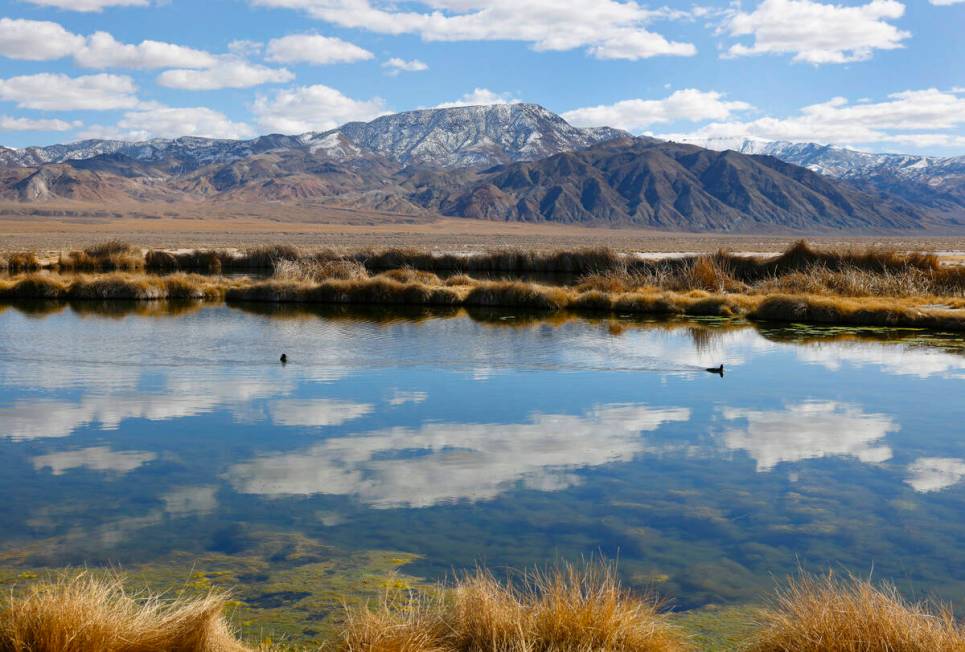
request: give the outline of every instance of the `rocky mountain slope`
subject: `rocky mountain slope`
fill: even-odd
[[[125,200],[158,201],[305,201],[342,207],[492,219],[637,226],[682,230],[720,231],[861,229],[867,230],[965,227],[965,207],[917,203],[865,180],[835,179],[766,155],[749,155],[630,136],[613,129],[580,130],[539,106],[522,104],[416,111],[343,126],[334,131],[293,136],[272,135],[244,141],[187,138],[143,142],[97,141],[20,150],[0,149],[0,200],[40,203],[52,199],[104,202]]]
[[[768,156],[747,156],[732,151],[718,152],[682,144],[667,143],[647,138],[630,138],[608,142],[582,151],[562,153],[542,160],[498,166],[449,183],[445,175],[413,180],[412,200],[443,214],[478,218],[642,226],[678,230],[721,231],[859,229],[911,229],[931,226],[934,221],[927,213],[902,200],[882,195],[870,195],[845,184]]]
[[[824,175],[847,180],[857,187],[894,194],[923,207],[942,211],[955,212],[965,210],[965,156],[949,157],[873,153],[826,145],[731,138],[709,138],[705,139],[685,139],[687,143],[718,151],[731,150],[746,154],[764,154],[807,168]]]

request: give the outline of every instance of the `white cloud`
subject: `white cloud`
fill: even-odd
[[[322,85],[314,85],[281,90],[270,96],[259,96],[252,107],[259,125],[262,129],[273,132],[293,134],[315,131],[326,131],[351,121],[367,121],[388,113],[385,103],[379,97],[368,100],[355,100],[330,87]]]
[[[646,28],[655,19],[675,17],[677,13],[650,10],[633,1],[601,0],[582,0],[578,2],[560,2],[556,0],[421,0],[410,5],[425,7],[425,11],[399,10],[396,4],[385,0],[265,0],[250,0],[254,5],[304,10],[314,17],[342,26],[387,34],[416,34],[428,41],[510,40],[531,43],[536,51],[563,51],[581,48],[599,59],[638,59],[661,55],[690,56],[697,52],[692,44],[672,41]]]
[[[25,0],[25,1],[38,6],[50,7],[81,12],[99,12],[106,8],[113,7],[141,7],[150,5],[150,0]]]
[[[10,58],[24,60],[47,61],[72,56],[79,67],[103,69],[114,67],[144,69],[167,67],[180,67],[197,68],[210,66],[216,64],[216,57],[206,52],[174,44],[147,40],[136,46],[119,42],[109,33],[97,32],[87,37],[71,33],[57,23],[46,21],[18,20],[2,18],[0,22],[0,55]]]
[[[965,379],[965,356],[944,351],[938,348],[918,348],[904,345],[863,343],[859,346],[849,343],[822,343],[794,349],[798,359],[807,363],[818,364],[832,371],[837,371],[847,364],[858,366],[873,365],[891,375],[902,375],[913,376],[924,379],[935,376],[939,377]]]
[[[103,110],[133,108],[138,105],[135,85],[131,77],[107,74],[72,77],[62,74],[43,73],[39,74],[0,79],[0,100],[15,102],[21,108],[45,110]]]
[[[154,138],[175,138],[185,136],[192,136],[223,139],[238,139],[252,137],[255,133],[247,123],[233,121],[220,112],[204,107],[175,108],[171,107],[155,107],[145,110],[128,112],[113,126],[93,125],[81,134],[81,138],[101,138],[139,141]]]
[[[131,472],[146,463],[157,459],[157,455],[151,452],[131,451],[122,451],[116,452],[107,447],[94,447],[84,449],[54,453],[38,456],[33,459],[34,468],[38,470],[49,468],[54,476],[59,476],[72,469],[83,468],[96,471],[124,474]]]
[[[319,65],[354,62],[373,59],[374,55],[371,52],[344,40],[337,38],[311,34],[293,35],[271,40],[268,44],[266,51],[267,60],[278,63],[306,63]]]
[[[57,59],[69,56],[84,46],[86,40],[81,36],[73,34],[55,22],[0,18],[0,55],[10,58],[22,60],[44,61]]]
[[[173,516],[184,516],[206,514],[214,511],[218,505],[216,494],[218,488],[214,486],[189,486],[176,488],[161,496],[164,505],[164,512]]]
[[[382,63],[382,67],[388,70],[388,74],[394,76],[402,72],[419,72],[428,70],[430,66],[418,59],[406,60],[397,57],[393,57]]]
[[[865,5],[853,6],[825,4],[811,0],[764,0],[754,11],[747,13],[739,11],[730,17],[723,29],[733,36],[753,36],[753,45],[735,44],[727,52],[730,57],[771,53],[777,54],[792,53],[795,60],[814,64],[839,63],[868,60],[876,49],[890,50],[903,47],[902,41],[910,37],[910,33],[899,29],[887,21],[900,18],[904,12],[905,6],[895,0],[872,0]]]
[[[923,493],[940,491],[959,483],[965,478],[965,460],[954,458],[920,458],[908,467],[910,476],[906,481],[914,490]]]
[[[490,105],[503,104],[512,104],[521,101],[514,98],[508,93],[497,93],[488,89],[482,88],[476,88],[472,91],[453,101],[438,104],[433,108],[452,108],[466,106]]]
[[[416,391],[404,391],[396,390],[387,402],[391,405],[396,407],[408,404],[420,404],[424,402],[428,399],[428,395],[426,392]]]
[[[273,423],[286,426],[318,427],[337,426],[371,413],[374,409],[374,405],[353,403],[345,401],[322,399],[283,399],[270,402],[268,407]]]
[[[167,67],[201,68],[214,65],[217,61],[214,56],[206,52],[191,48],[170,43],[147,40],[137,45],[130,45],[119,42],[111,35],[105,32],[97,32],[88,37],[84,46],[74,53],[75,60],[79,66],[100,69],[114,67],[142,69],[150,69]]]
[[[575,470],[631,460],[646,449],[640,432],[657,430],[666,423],[689,421],[690,411],[685,408],[654,408],[638,405],[611,405],[599,407],[582,416],[537,414],[526,424],[462,424],[428,423],[416,429],[397,428],[328,439],[304,451],[267,456],[234,466],[226,473],[230,483],[240,492],[272,496],[321,494],[352,495],[375,507],[425,507],[457,500],[479,501],[491,499],[521,483],[534,490],[556,491],[579,483]]]
[[[202,70],[182,69],[175,69],[162,72],[157,79],[158,84],[165,87],[189,90],[215,90],[229,88],[248,88],[269,83],[287,83],[295,78],[294,74],[284,68],[276,69],[234,58],[225,58],[216,62],[214,66]]]
[[[749,110],[753,108],[750,104],[739,101],[727,101],[721,93],[713,91],[703,91],[695,89],[683,89],[674,92],[666,98],[658,100],[633,99],[620,101],[614,104],[576,109],[563,113],[562,117],[574,125],[584,127],[607,126],[633,131],[639,131],[655,124],[684,120],[690,121],[721,120],[730,117],[732,113]]]
[[[941,6],[950,6],[955,4],[959,4],[965,2],[965,0],[930,0],[932,5]]]
[[[61,132],[79,127],[83,124],[78,121],[67,121],[56,119],[33,119],[0,115],[0,131],[56,131]]]
[[[899,424],[884,414],[868,414],[853,406],[831,402],[806,402],[781,410],[769,411],[729,408],[723,409],[723,417],[728,420],[746,420],[746,427],[729,430],[723,434],[724,447],[731,450],[745,450],[756,462],[758,472],[769,471],[782,462],[792,462],[832,456],[847,456],[854,457],[865,463],[881,463],[891,458],[892,450],[878,442],[889,433],[899,431]]]
[[[743,138],[851,145],[891,142],[953,145],[962,139],[955,134],[945,134],[945,143],[940,142],[941,131],[965,125],[965,99],[954,93],[933,89],[903,91],[889,95],[887,100],[878,102],[849,103],[846,98],[836,97],[825,102],[804,107],[797,115],[785,118],[765,117],[750,121],[714,122],[688,134],[665,134],[660,137],[675,139],[698,138]]]

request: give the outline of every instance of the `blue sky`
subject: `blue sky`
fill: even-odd
[[[0,144],[14,147],[72,141],[89,136],[140,139],[186,135],[235,138],[275,132],[294,133],[325,130],[350,120],[368,120],[382,113],[445,105],[522,101],[537,102],[581,126],[607,125],[667,137],[757,138],[832,143],[868,150],[955,154],[965,153],[965,0],[862,0],[833,3],[816,0],[751,0],[738,3],[673,1],[665,4],[610,0],[205,0],[0,0]]]

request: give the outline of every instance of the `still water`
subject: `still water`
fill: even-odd
[[[113,564],[135,568],[160,561],[187,569],[246,560],[232,578],[268,587],[251,599],[267,608],[310,598],[304,585],[338,573],[332,559],[350,560],[367,573],[381,551],[409,576],[432,579],[477,564],[516,567],[596,555],[617,558],[627,583],[659,590],[681,609],[758,600],[779,577],[798,568],[839,568],[894,579],[905,591],[965,604],[965,344],[959,339],[915,332],[756,327],[736,323],[545,320],[510,314],[401,315],[236,309],[75,311],[41,306],[0,311],[0,564],[18,568]],[[317,574],[293,590],[292,570],[310,562]],[[700,369],[726,363],[723,380]]]

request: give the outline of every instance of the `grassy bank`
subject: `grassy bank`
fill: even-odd
[[[954,331],[965,330],[965,268],[943,267],[935,256],[881,251],[845,252],[817,251],[800,242],[780,256],[768,260],[723,254],[649,262],[603,250],[526,254],[508,251],[472,256],[447,256],[401,251],[301,255],[294,248],[274,247],[233,254],[222,252],[141,252],[123,243],[112,242],[60,257],[58,265],[67,271],[115,270],[91,274],[26,273],[0,281],[0,300],[91,301],[132,301],[173,300],[392,306],[455,307],[632,315],[677,315],[739,317],[762,321],[931,328]],[[441,270],[468,272],[500,270],[583,273],[577,282],[566,285],[550,285],[520,280],[489,280],[462,273],[439,277]],[[209,269],[271,269],[273,275],[267,279],[190,274],[178,270],[205,266]],[[30,253],[14,257],[21,267],[39,259]],[[376,274],[371,268],[383,265],[402,265]],[[154,268],[167,274],[145,273]]]
[[[339,633],[320,649],[347,652],[681,652],[706,646],[706,617],[675,614],[655,597],[635,595],[622,587],[611,565],[593,564],[527,572],[503,581],[483,570],[458,576],[454,582],[422,589],[388,588],[382,598],[370,604],[344,607]],[[263,641],[254,645],[244,643],[232,633],[226,595],[218,593],[164,596],[131,593],[118,578],[99,579],[85,572],[39,582],[10,594],[0,606],[0,652],[133,652],[163,650],[178,652],[231,652],[258,649],[310,649],[293,642],[288,645]],[[905,601],[891,585],[832,575],[794,577],[760,608],[732,610],[726,636],[734,647],[752,652],[945,652],[965,650],[965,630],[945,608]]]

